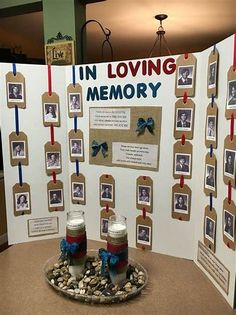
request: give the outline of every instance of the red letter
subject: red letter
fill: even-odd
[[[151,76],[154,69],[154,72],[158,75],[159,75],[161,70],[160,63],[160,59],[157,59],[156,61],[156,65],[154,64],[152,60],[148,60],[148,75]]]
[[[131,71],[131,73],[133,77],[136,76],[137,73],[141,63],[140,61],[137,61],[135,67],[131,61],[127,64],[129,64],[129,67]]]
[[[117,74],[120,78],[124,78],[127,74],[128,73],[128,69],[127,64],[126,64],[123,62],[122,62],[118,64],[117,67]],[[121,67],[123,67],[123,74],[121,71]]]
[[[112,74],[111,69],[112,71],[112,65],[110,64],[108,64],[108,78],[116,78],[116,74]]]
[[[176,69],[175,59],[173,58],[167,58],[163,63],[163,70],[165,74],[170,74],[174,73],[174,72]],[[168,63],[170,63],[169,67],[168,64]]]

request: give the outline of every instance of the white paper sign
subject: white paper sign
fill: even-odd
[[[145,144],[129,143],[113,142],[112,145],[112,163],[116,164],[127,165],[132,165],[140,167],[143,166],[152,168],[156,168],[157,167],[158,155],[158,147],[157,145]]]
[[[116,129],[129,130],[130,128],[130,109],[119,109],[99,108],[100,109],[94,108],[90,108],[90,128],[95,129]]]
[[[44,218],[40,218],[32,219],[28,220],[28,233],[29,237],[45,235],[58,233],[59,229],[58,228],[58,217],[46,217]]]

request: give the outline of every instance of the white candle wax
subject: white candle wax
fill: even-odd
[[[67,227],[70,229],[74,230],[78,229],[82,229],[85,225],[84,219],[82,218],[72,218],[68,220],[67,223]]]
[[[127,233],[127,229],[125,224],[123,223],[118,222],[114,222],[109,226],[108,231],[108,235],[111,237],[115,238],[119,238],[125,236]]]

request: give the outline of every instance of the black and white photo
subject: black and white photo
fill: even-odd
[[[73,113],[74,112],[81,112],[81,94],[79,93],[69,93],[69,111]]]
[[[84,183],[72,182],[72,198],[75,200],[79,200],[83,201],[84,199]]]
[[[207,164],[205,166],[205,188],[215,191],[215,166]]]
[[[215,60],[214,62],[209,64],[208,73],[208,88],[215,88],[216,84],[217,67],[217,63]]]
[[[216,141],[216,116],[212,115],[208,115],[207,118],[206,136],[206,140],[215,141]]]
[[[79,157],[83,156],[83,152],[82,139],[70,139],[70,144],[71,156],[75,157]]]
[[[61,167],[61,156],[60,152],[46,152],[46,161],[47,169],[60,169]]]
[[[58,108],[58,104],[56,103],[44,103],[44,121],[47,122],[57,122],[59,121]]]
[[[184,175],[190,175],[191,163],[191,154],[187,154],[177,153],[175,155],[175,174]]]
[[[7,83],[8,91],[8,102],[24,102],[24,98],[23,83],[17,82],[9,82]]]
[[[151,203],[151,187],[149,186],[142,185],[138,185],[138,204],[148,205],[148,207]]]
[[[105,183],[101,183],[101,200],[112,202],[113,200],[113,185],[111,184]]]
[[[235,216],[231,213],[224,209],[224,216],[223,220],[224,220],[223,224],[224,228],[224,232],[223,230],[225,236],[234,242],[235,223]]]
[[[26,158],[25,145],[25,141],[11,141],[12,158],[15,159],[21,159]]]
[[[63,196],[62,189],[56,189],[54,190],[49,190],[49,206],[52,207],[63,206]]]
[[[178,75],[177,82],[177,88],[192,88],[193,86],[193,81],[194,65],[190,65],[186,66],[179,66],[177,71]]]
[[[224,175],[225,175],[234,179],[235,175],[235,154],[236,152],[232,150],[225,149],[224,156]]]
[[[28,210],[30,209],[29,200],[29,192],[24,192],[22,193],[15,193],[15,207],[16,211],[21,211]]]
[[[137,224],[137,243],[138,243],[146,245],[151,245],[151,228],[150,226],[140,225],[142,224]]]
[[[205,216],[205,238],[206,238],[212,242],[213,244],[215,241],[215,221],[211,218],[207,216]]]
[[[103,236],[107,236],[108,230],[108,219],[104,218],[101,218],[101,223],[100,221],[101,225],[100,224],[101,231],[101,235]]]
[[[192,109],[190,108],[185,108],[187,109],[181,108],[177,108],[176,119],[176,130],[183,131],[190,131],[192,127]]]
[[[174,212],[176,212],[186,214],[188,213],[188,198],[189,198],[188,194],[178,193],[174,193]]]

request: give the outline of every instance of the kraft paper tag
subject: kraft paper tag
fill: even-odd
[[[48,182],[47,186],[48,198],[48,208],[49,212],[58,211],[64,211],[64,202],[63,183],[59,180],[54,181],[56,182],[52,181]]]
[[[183,175],[185,178],[190,179],[192,175],[192,144],[186,140],[184,145],[181,141],[179,141],[174,144],[174,148],[173,169],[173,178],[178,179]]]
[[[136,208],[141,210],[145,209],[148,212],[152,213],[153,209],[153,182],[151,178],[147,176],[141,176],[137,178],[136,183]]]
[[[216,182],[217,175],[217,169],[216,158],[214,154],[213,153],[211,157],[209,152],[206,156],[205,161],[205,167],[204,186],[204,191],[207,196],[209,196],[211,192],[214,197],[217,197],[217,180]]]
[[[204,236],[204,244],[211,250],[215,253],[216,247],[216,234],[217,220],[217,216],[216,212],[214,208],[210,209],[210,206],[207,206],[205,209],[204,222],[204,232],[203,230]]]
[[[55,127],[59,127],[60,125],[60,115],[59,96],[54,92],[52,92],[50,96],[48,92],[45,92],[42,96],[42,103],[43,123],[46,128],[47,127],[51,125],[52,125]]]
[[[223,234],[223,240],[224,242],[230,249],[235,250],[235,221],[236,211],[236,207],[232,199],[229,205],[228,198],[225,198],[223,204],[222,224]]]
[[[233,115],[235,119],[236,115],[236,71],[233,70],[233,66],[231,66],[227,74],[227,91],[226,106],[225,115],[226,119],[230,119],[232,114]]]
[[[175,93],[176,97],[179,97],[184,96],[185,91],[186,92],[188,97],[189,95],[190,97],[195,95],[195,87],[196,67],[196,59],[194,55],[190,53],[189,53],[187,59],[186,57],[186,60],[184,55],[179,56],[176,62],[176,76],[175,89]]]
[[[230,135],[227,135],[224,141],[224,156],[223,175],[223,179],[225,184],[228,185],[229,181],[231,182],[232,187],[235,187],[235,168],[236,148],[236,136],[233,136],[232,141]]]
[[[109,217],[115,214],[113,210],[109,208],[110,209],[105,209],[105,208],[100,211],[100,238],[103,240],[107,240],[108,226],[108,221]]]
[[[77,174],[75,173],[74,172],[71,176],[71,199],[73,204],[80,204],[85,205],[86,203],[86,194],[85,179],[84,175],[80,173],[77,177]]]
[[[104,175],[100,176],[100,189],[99,187],[100,193],[100,206],[103,207],[108,207],[115,208],[115,182],[114,178],[110,175]]]
[[[9,136],[10,154],[11,166],[17,166],[20,161],[22,165],[27,165],[29,164],[28,159],[28,145],[27,136],[25,133],[21,132],[20,131],[18,135],[14,132],[12,132]]]
[[[53,146],[51,143],[52,142],[47,142],[44,147],[45,149],[45,166],[47,175],[52,175],[54,171],[57,174],[61,173],[62,171],[61,149],[61,145],[57,142],[54,142]]]
[[[210,97],[214,96],[215,98],[217,95],[218,76],[218,66],[219,54],[217,49],[215,48],[210,54],[208,60],[208,64],[207,83],[207,96]]]
[[[83,162],[84,160],[84,149],[83,132],[80,130],[76,130],[76,133],[75,130],[70,130],[69,135],[68,133],[69,139],[69,150],[70,158],[71,162],[75,162],[77,159],[79,162]]]
[[[80,84],[76,83],[75,85],[72,84],[68,85],[67,89],[68,107],[68,114],[70,118],[77,117],[82,117],[83,115],[83,105],[82,92],[82,88]]]
[[[218,130],[218,108],[216,103],[214,102],[212,103],[210,103],[207,108],[206,122],[205,133],[205,144],[207,148],[210,148],[211,144],[214,149],[217,148]]]
[[[20,184],[15,184],[12,189],[13,191],[13,196],[14,214],[16,216],[18,216],[26,214],[31,214],[31,203],[30,186],[26,183],[22,183],[22,187]]]
[[[195,106],[194,102],[190,99],[189,99],[185,102],[185,104],[183,99],[179,99],[175,104],[175,112],[174,131],[174,135],[175,139],[180,139],[184,133],[186,139],[192,139],[193,137],[194,123],[194,116]]]
[[[8,108],[13,108],[16,106],[15,105],[22,109],[26,108],[25,88],[25,79],[23,75],[19,72],[16,72],[15,76],[12,72],[8,72],[6,75],[6,79],[7,99],[7,104]]]
[[[141,215],[136,218],[136,247],[139,248],[147,250],[152,250],[152,220],[151,218],[146,216],[145,218]]]
[[[180,184],[175,184],[172,188],[172,218],[184,221],[189,221],[190,219],[191,205],[191,189],[186,185],[180,186]]]

